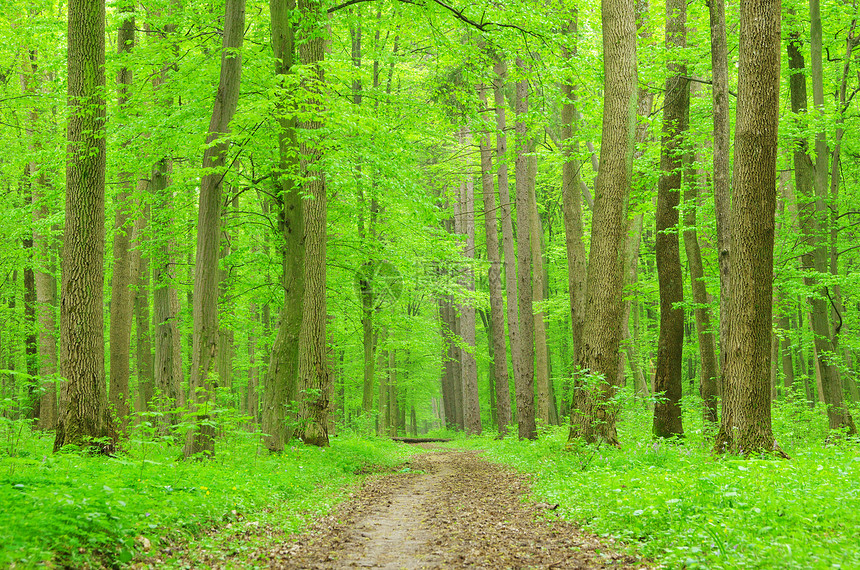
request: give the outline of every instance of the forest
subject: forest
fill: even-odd
[[[0,28],[0,321],[0,565],[114,567],[129,564],[177,564],[252,567],[251,561],[196,559],[192,543],[207,536],[206,549],[227,549],[241,521],[260,521],[249,552],[278,536],[300,533],[369,476],[449,469],[391,438],[453,439],[444,448],[482,450],[485,458],[531,475],[531,495],[568,520],[653,564],[689,568],[780,567],[860,567],[860,548],[850,540],[860,525],[860,452],[854,417],[860,408],[860,149],[858,5],[830,0],[648,0],[472,1],[440,0],[111,0],[7,0]]]

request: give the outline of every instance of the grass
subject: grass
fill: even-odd
[[[450,446],[486,449],[486,457],[532,474],[535,499],[560,505],[556,512],[598,534],[615,537],[664,567],[693,569],[768,568],[860,568],[860,443],[844,437],[826,444],[826,418],[821,407],[813,410],[798,402],[775,403],[773,413],[774,434],[792,460],[713,457],[709,438],[702,428],[698,402],[686,400],[683,441],[655,441],[650,435],[651,417],[646,405],[627,401],[617,424],[623,448],[585,447],[567,449],[567,427],[545,427],[538,441],[494,440],[492,434],[472,439],[442,430],[434,435],[455,437]],[[181,449],[169,438],[160,438],[141,428],[116,458],[92,457],[82,453],[51,454],[52,436],[30,431],[26,423],[0,418],[0,567],[119,567],[134,563],[162,568],[203,567],[221,554],[240,557],[266,545],[267,533],[248,533],[248,528],[266,528],[278,533],[297,533],[312,519],[327,512],[367,472],[399,465],[412,449],[380,438],[334,437],[328,450],[295,445],[279,456],[262,453],[258,435],[235,429],[217,442],[217,455],[212,461],[177,461]],[[171,555],[168,550],[179,544],[196,546]]]
[[[664,567],[695,569],[764,568],[860,568],[860,447],[857,440],[844,439],[825,445],[827,420],[822,409],[810,410],[804,403],[776,403],[773,408],[774,431],[780,445],[793,459],[713,457],[709,440],[703,433],[699,409],[694,402],[685,409],[686,437],[680,441],[655,441],[650,435],[651,417],[646,406],[628,404],[617,425],[623,449],[589,447],[565,451],[567,427],[545,429],[537,442],[520,442],[511,437],[499,442],[487,437],[458,442],[458,446],[485,448],[488,458],[533,474],[533,494],[538,500],[559,504],[559,514],[600,535],[618,538]]]
[[[262,454],[257,435],[236,432],[217,443],[218,453],[212,461],[176,461],[182,450],[165,439],[133,438],[125,452],[113,458],[93,457],[80,453],[51,454],[52,437],[23,429],[8,422],[0,436],[15,437],[14,446],[6,446],[0,456],[0,567],[36,567],[46,565],[73,567],[117,567],[131,562],[144,563],[157,551],[163,560],[158,567],[180,567],[190,561],[164,557],[165,546],[191,541],[205,549],[230,540],[230,532],[208,533],[213,527],[243,529],[259,525],[289,533],[299,531],[310,519],[324,514],[365,473],[379,466],[394,467],[410,453],[408,447],[380,439],[334,438],[330,448],[322,449],[297,444],[281,455]],[[233,550],[253,549],[253,543],[233,545]]]

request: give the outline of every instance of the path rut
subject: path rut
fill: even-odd
[[[437,451],[414,457],[408,464],[407,472],[372,477],[331,515],[317,522],[309,532],[295,537],[275,550],[263,553],[272,568],[289,569],[375,568],[389,570],[410,569],[484,568],[491,569],[514,568],[646,568],[645,564],[630,556],[614,552],[612,542],[602,541],[555,517],[550,505],[542,505],[522,500],[528,490],[528,477],[484,460],[475,452]]]

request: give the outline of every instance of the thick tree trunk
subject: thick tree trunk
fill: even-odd
[[[264,380],[261,428],[264,434],[264,443],[269,451],[281,452],[292,434],[287,415],[287,406],[297,398],[296,376],[298,367],[298,342],[301,325],[304,290],[304,224],[300,191],[296,179],[298,168],[298,145],[295,129],[295,119],[288,117],[286,107],[280,102],[276,108],[278,124],[279,160],[276,187],[276,203],[279,208],[279,229],[283,242],[278,246],[282,256],[282,286],[284,290],[284,301],[279,318],[279,325]],[[282,76],[292,73],[295,57],[294,32],[291,22],[291,14],[295,7],[295,0],[270,0],[272,46],[275,57],[275,75]]]
[[[298,7],[306,26],[303,30],[306,35],[298,49],[301,63],[309,68],[310,73],[303,81],[303,87],[307,92],[306,104],[312,116],[302,117],[297,126],[306,134],[300,144],[300,171],[303,181],[303,194],[307,196],[303,204],[305,236],[304,279],[305,287],[299,343],[299,356],[297,373],[299,394],[298,408],[303,442],[318,446],[328,446],[328,415],[333,386],[332,375],[329,369],[326,330],[327,317],[326,292],[326,239],[327,199],[320,141],[315,140],[323,126],[321,118],[317,114],[324,102],[323,96],[324,76],[323,72],[324,44],[323,34],[325,18],[322,3],[318,0],[299,0]]]
[[[133,173],[124,171],[118,174],[120,190],[116,199],[113,246],[113,270],[111,286],[109,346],[110,350],[110,368],[109,399],[112,411],[118,422],[118,429],[124,433],[129,425],[129,415],[133,408],[129,392],[131,333],[132,328],[134,295],[131,287],[136,281],[136,269],[131,244],[133,202],[131,194],[134,187]],[[118,105],[122,118],[128,111],[128,91],[133,83],[133,71],[126,67],[120,67],[117,77]],[[117,33],[117,54],[128,54],[134,45],[134,16],[124,19]],[[134,5],[122,6],[123,11],[133,12]],[[124,149],[129,141],[123,141]]]
[[[617,374],[623,290],[623,246],[627,224],[627,203],[631,184],[637,86],[636,63],[636,12],[633,4],[622,0],[602,0],[604,79],[604,107],[599,170],[595,185],[595,199],[586,291],[586,306],[582,348],[578,364],[582,374],[575,381],[575,408],[572,412],[570,438],[591,442],[604,441],[615,446],[618,442],[615,421],[616,411],[612,402]]]
[[[729,317],[730,337],[726,352],[725,385],[720,429],[715,442],[715,451],[738,453],[746,455],[778,449],[771,429],[770,372],[772,313],[773,253],[776,195],[776,158],[779,98],[780,0],[755,0],[741,4],[738,96],[734,167],[734,194],[732,199],[731,222],[730,312]]]
[[[529,150],[528,133],[525,116],[528,110],[528,81],[523,80],[516,82],[516,156],[515,160],[517,220],[517,300],[519,331],[519,368],[516,362],[514,370],[517,410],[518,432],[520,439],[533,439],[537,437],[535,422],[534,393],[534,332],[532,286],[532,257],[529,224],[530,218],[528,160],[527,154]],[[516,63],[518,69],[525,71],[525,62],[518,57]]]
[[[680,402],[682,391],[682,364],[684,329],[684,309],[678,305],[683,302],[683,282],[677,226],[679,218],[678,210],[683,171],[683,148],[689,121],[689,86],[685,64],[675,61],[668,64],[670,76],[666,79],[661,151],[661,175],[659,180],[656,216],[656,257],[659,285],[660,307],[660,325],[654,385],[654,393],[658,398],[654,406],[653,432],[656,437],[683,436]],[[666,3],[666,47],[670,50],[682,50],[686,44],[686,4],[684,0],[673,0]]]
[[[112,450],[114,434],[107,404],[104,364],[103,286],[106,140],[105,133],[104,69],[105,55],[105,6],[103,0],[71,0],[68,7],[68,95],[70,111],[67,133],[68,142],[66,176],[66,207],[63,249],[60,325],[61,333],[61,369],[65,382],[54,446],[55,452],[68,444],[105,450]]]
[[[488,269],[488,279],[490,310],[491,333],[489,343],[492,357],[491,372],[494,381],[496,420],[500,436],[506,435],[508,427],[512,420],[504,330],[504,300],[501,282],[501,262],[499,248],[498,228],[494,187],[492,177],[492,164],[489,129],[485,129],[481,134],[479,145],[481,160],[481,176],[483,200]],[[483,106],[487,107],[486,86],[479,85],[478,90]]]
[[[195,416],[196,425],[188,431],[184,452],[185,459],[201,455],[210,456],[214,454],[214,430],[210,423],[211,399],[217,386],[212,374],[217,351],[218,321],[217,307],[218,285],[218,254],[220,239],[221,200],[223,175],[229,143],[227,137],[230,131],[230,122],[237,106],[240,82],[245,14],[245,0],[226,0],[225,18],[220,77],[203,158],[203,166],[207,172],[201,180],[199,198],[193,308],[193,338],[189,409]]]

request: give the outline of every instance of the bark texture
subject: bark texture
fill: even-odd
[[[488,275],[491,330],[490,347],[492,358],[491,371],[495,386],[496,420],[500,436],[506,435],[508,427],[512,420],[504,330],[504,300],[501,279],[501,261],[499,247],[499,234],[494,187],[492,177],[492,161],[489,129],[485,129],[480,133],[479,148],[481,160],[481,176],[487,255],[489,264]],[[486,86],[478,85],[478,91],[483,107],[487,108]]]
[[[711,45],[713,114],[713,187],[715,206],[717,233],[718,263],[720,282],[720,309],[719,342],[721,363],[718,390],[722,394],[730,332],[728,317],[731,311],[730,301],[729,280],[730,247],[729,214],[731,196],[730,183],[730,119],[728,77],[728,65],[725,12],[725,0],[710,0],[708,4],[709,12]]]
[[[461,306],[461,333],[464,345],[462,364],[462,380],[464,427],[467,434],[480,434],[482,430],[477,373],[477,364],[475,356],[476,346],[476,315],[474,301],[468,299]],[[467,260],[475,260],[475,233],[474,214],[475,210],[474,189],[474,179],[470,170],[461,188],[461,227],[466,238],[463,254]],[[475,276],[472,268],[473,262],[469,262],[462,272],[462,282],[466,291],[474,295],[475,287]],[[463,134],[463,144],[469,148],[472,144],[471,133],[466,130]]]
[[[731,332],[726,354],[725,382],[721,423],[715,444],[715,452],[725,451],[747,455],[775,450],[775,443],[771,425],[770,380],[773,256],[776,196],[776,161],[779,95],[780,41],[780,0],[750,0],[741,4],[738,95],[734,166],[734,192],[730,219],[732,254],[730,270],[730,302],[729,325]]]
[[[534,372],[534,378],[536,398],[536,417],[545,425],[549,425],[554,417],[549,365],[549,356],[545,316],[543,311],[533,312],[534,350],[535,357]],[[536,192],[537,156],[530,155],[527,163],[530,247],[533,271],[533,278],[532,297],[533,305],[544,300],[546,282],[543,258],[543,230],[537,206]]]
[[[565,160],[562,170],[562,195],[568,270],[568,289],[570,301],[571,323],[571,362],[578,362],[584,325],[585,291],[587,260],[583,239],[582,210],[580,195],[581,183],[579,156],[578,122],[575,111],[577,100],[577,86],[571,79],[564,82],[562,87],[561,136]],[[563,49],[563,56],[573,64],[576,55],[577,13],[574,9],[569,23],[568,32],[573,38],[572,47]]]
[[[134,295],[131,287],[137,278],[133,252],[130,247],[133,224],[132,214],[133,210],[132,193],[134,187],[133,172],[123,171],[118,174],[120,189],[116,199],[113,246],[113,271],[111,285],[109,345],[110,347],[110,368],[109,401],[121,432],[125,432],[133,405],[129,392],[131,333],[132,328]],[[128,111],[128,91],[134,82],[131,68],[121,67],[117,73],[118,106],[122,118]],[[130,16],[123,21],[117,33],[117,54],[128,54],[134,45],[134,17]],[[133,11],[133,5],[122,7],[123,11]],[[123,147],[128,145],[124,140]]]
[[[214,429],[211,424],[210,407],[214,390],[219,386],[213,371],[217,349],[218,329],[217,301],[218,297],[218,255],[219,251],[222,184],[229,142],[230,122],[237,106],[241,73],[241,50],[243,42],[245,14],[245,0],[226,0],[225,18],[219,83],[209,127],[203,161],[204,175],[201,182],[198,212],[197,240],[194,281],[192,362],[190,384],[190,409],[195,416],[196,426],[188,431],[184,452],[185,458],[214,455]]]
[[[499,196],[499,210],[502,235],[502,246],[509,342],[514,378],[521,367],[520,333],[517,303],[516,257],[514,243],[512,206],[508,171],[509,157],[506,132],[506,105],[504,91],[507,74],[507,63],[498,56],[494,65],[494,74],[493,87],[496,122],[497,181]]]
[[[703,419],[706,426],[715,426],[718,420],[717,410],[718,402],[717,384],[718,378],[718,370],[716,358],[714,333],[712,329],[710,305],[706,288],[703,262],[697,232],[698,189],[705,176],[704,172],[698,172],[684,188],[684,245],[689,267],[700,361],[700,394],[703,400]],[[689,149],[685,154],[686,171],[692,174],[693,152]]]
[[[534,391],[534,328],[533,317],[531,240],[529,227],[530,213],[530,195],[527,154],[529,150],[527,125],[525,116],[528,110],[528,82],[524,79],[516,82],[516,156],[515,160],[517,221],[517,303],[519,323],[519,361],[514,368],[517,411],[518,432],[520,439],[535,439],[537,435],[535,422]],[[518,69],[525,71],[525,63],[519,56],[516,62]]]
[[[612,401],[617,374],[623,290],[623,247],[627,225],[627,204],[631,181],[633,144],[635,129],[637,83],[636,62],[636,14],[634,4],[623,0],[602,0],[604,80],[604,104],[599,172],[595,184],[595,198],[586,290],[585,324],[581,351],[578,363],[581,373],[575,380],[575,407],[572,411],[570,438],[592,443],[603,441],[614,445],[618,443],[615,421],[616,409]]]
[[[298,170],[298,150],[292,104],[285,88],[276,104],[278,127],[279,174],[276,185],[275,205],[278,209],[280,242],[278,247],[282,257],[282,285],[284,293],[284,302],[280,313],[278,329],[265,376],[262,410],[262,429],[266,448],[273,452],[281,452],[292,433],[295,417],[290,417],[287,406],[297,398],[296,375],[298,367],[298,342],[301,325],[304,290],[304,225],[301,198],[297,182]],[[291,14],[295,7],[295,0],[270,0],[272,46],[275,56],[275,76],[285,76],[292,73],[295,60],[294,32],[291,21]]]
[[[679,219],[678,209],[683,175],[683,147],[689,120],[689,86],[686,65],[676,59],[668,64],[670,76],[666,79],[661,151],[661,174],[658,185],[656,220],[656,259],[659,284],[660,310],[660,324],[654,384],[654,392],[658,397],[654,407],[653,432],[656,437],[683,436],[680,401],[682,394],[682,365],[684,326],[684,309],[678,305],[683,302],[683,282],[677,226]],[[666,2],[666,47],[670,50],[682,50],[686,44],[686,5],[684,0],[671,0]],[[676,51],[672,56],[676,58],[681,54]]]
[[[105,55],[105,6],[103,0],[70,0],[68,8],[68,101],[70,112],[67,135],[65,226],[63,243],[60,321],[61,345],[61,369],[65,382],[54,446],[56,451],[69,444],[109,451],[113,446],[113,432],[107,402],[104,365],[104,321],[102,308],[104,273],[105,170],[106,160],[105,133],[104,69]]]
[[[301,329],[299,334],[298,387],[298,406],[301,436],[305,443],[318,446],[328,446],[328,417],[333,385],[328,353],[326,331],[326,236],[327,202],[324,173],[322,169],[322,151],[318,137],[323,125],[318,113],[323,103],[324,14],[323,5],[319,0],[299,0],[298,8],[303,20],[303,37],[298,49],[300,61],[311,70],[302,83],[307,92],[308,115],[299,120],[298,126],[305,133],[300,145],[301,163],[300,167],[304,193],[303,212],[305,235],[304,281],[305,285]]]

